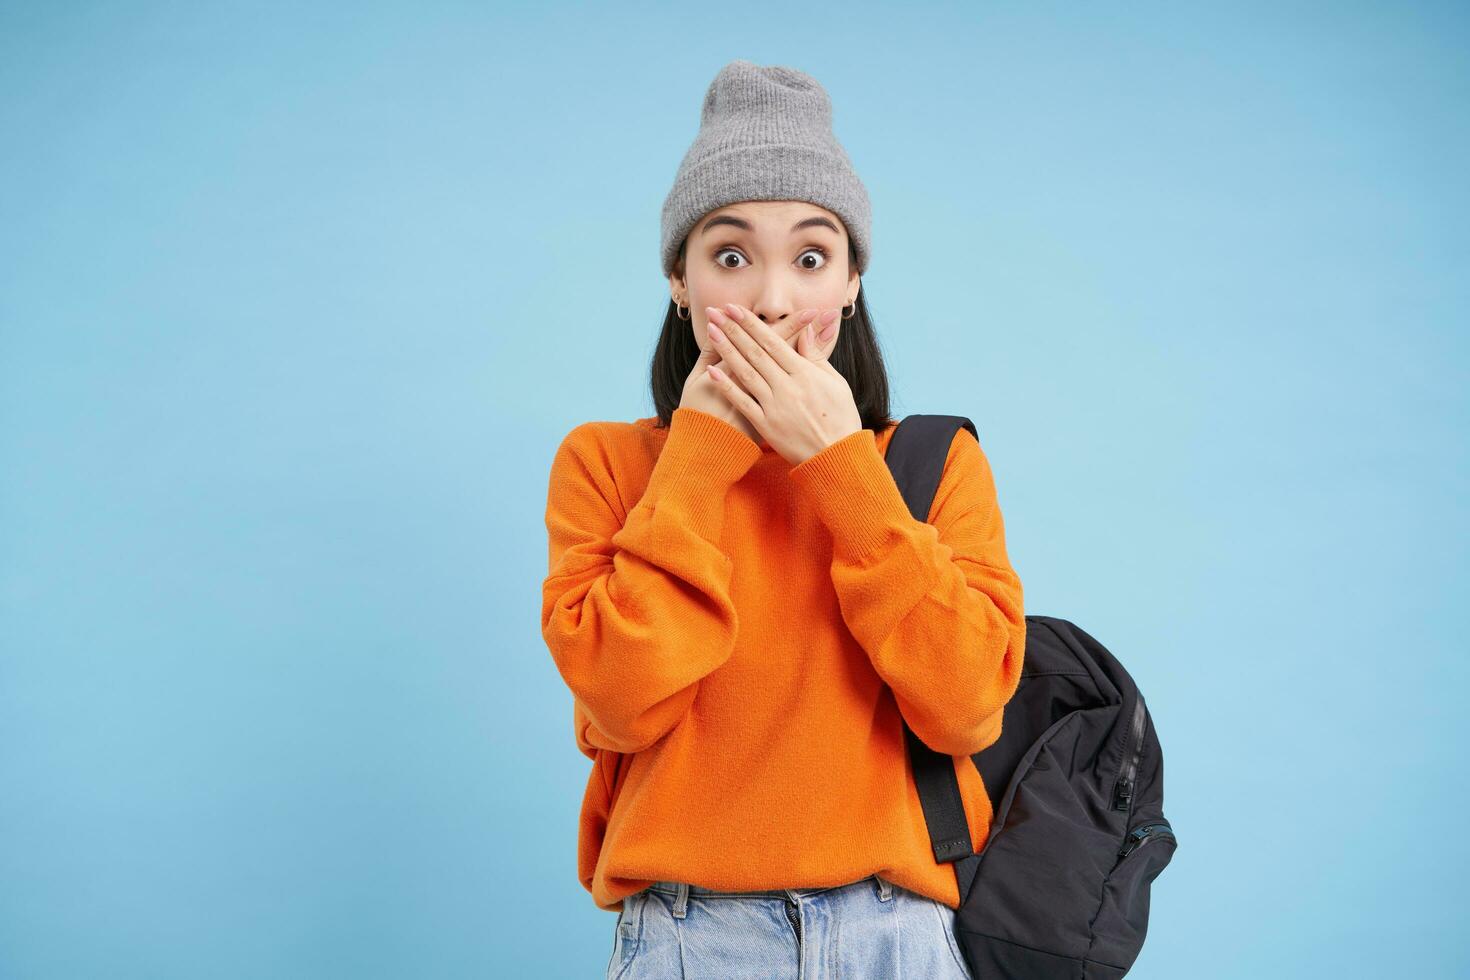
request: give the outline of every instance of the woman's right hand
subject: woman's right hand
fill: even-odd
[[[743,432],[753,441],[759,443],[761,439],[744,415],[735,407],[708,375],[706,368],[711,365],[722,366],[724,360],[705,335],[700,346],[700,353],[684,385],[679,407],[692,408],[722,419]],[[824,310],[803,310],[789,322],[782,336],[794,349],[797,333],[806,326],[808,318],[815,330],[819,329],[818,316]],[[819,342],[809,356],[812,361],[825,360],[835,347],[840,332],[841,322],[839,309],[839,318],[836,322],[837,328],[826,342]],[[730,374],[732,382],[739,385],[739,379]]]

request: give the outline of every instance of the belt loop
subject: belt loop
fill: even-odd
[[[673,916],[680,919],[685,918],[687,909],[690,887],[688,883],[678,882],[676,889],[676,897],[672,912]]]
[[[879,895],[879,900],[885,902],[889,901],[891,896],[891,884],[886,880],[875,874],[874,877],[878,885]]]

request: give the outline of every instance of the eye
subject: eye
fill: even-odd
[[[733,254],[743,259],[743,256],[736,250],[730,247],[724,247],[715,253],[715,263],[724,268],[742,268],[738,265],[730,265],[720,257],[726,253]]]
[[[827,262],[829,257],[826,250],[817,246],[813,246],[803,252],[798,258],[798,262],[802,262],[805,256],[814,253],[821,256],[821,264],[814,267],[803,265],[803,268],[813,271],[824,267]]]

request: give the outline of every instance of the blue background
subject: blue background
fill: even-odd
[[[1167,759],[1167,810],[1182,844],[1156,889],[1138,977],[1464,976],[1470,969],[1466,890],[1467,367],[1469,11],[1457,4],[628,5],[9,4],[0,9],[0,927],[0,978],[600,977],[615,924],[575,879],[575,820],[590,763],[574,748],[570,699],[538,631],[547,469],[558,440],[579,421],[652,415],[646,370],[669,290],[656,265],[659,210],[715,72],[734,57],[810,71],[833,95],[836,130],[874,200],[874,263],[863,281],[897,392],[894,410],[971,416],[992,463],[1028,611],[1072,618],[1120,655],[1148,696]]]

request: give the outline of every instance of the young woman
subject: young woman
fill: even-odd
[[[586,422],[571,430],[554,454],[548,496],[549,573],[543,585],[542,632],[573,698],[575,743],[593,762],[579,824],[578,875],[600,908],[619,912],[608,978],[970,977],[953,931],[959,896],[952,865],[935,861],[905,746],[904,721],[926,745],[953,756],[973,842],[988,839],[992,803],[969,756],[994,743],[1021,670],[1025,633],[1021,584],[1007,557],[1001,515],[987,458],[968,430],[957,433],[927,522],[913,519],[883,459],[893,429],[886,378],[859,284],[870,254],[869,199],[831,131],[830,102],[819,83],[799,71],[735,60],[719,72],[705,97],[701,127],[664,206],[661,260],[672,294],[651,370],[656,415],[630,422]]]

